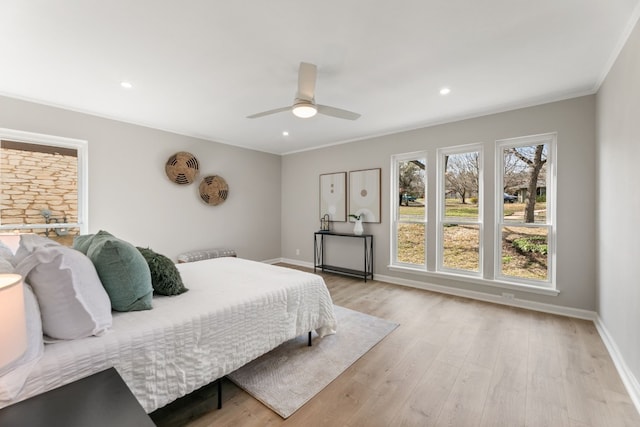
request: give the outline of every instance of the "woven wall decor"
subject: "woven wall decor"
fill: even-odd
[[[186,152],[177,152],[168,159],[165,166],[165,171],[170,180],[178,184],[189,184],[194,182],[199,170],[199,162],[193,154]]]
[[[199,192],[201,197],[204,202],[210,205],[218,205],[224,202],[228,195],[229,189],[226,182],[222,177],[215,175],[211,176],[208,176],[202,179],[199,188]]]

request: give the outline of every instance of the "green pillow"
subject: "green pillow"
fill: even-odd
[[[74,237],[73,244],[73,248],[81,252],[86,255],[90,245],[92,241],[96,234],[90,234],[88,235],[79,235]]]
[[[189,290],[184,285],[179,272],[174,263],[166,256],[159,254],[148,248],[136,247],[143,256],[148,264],[151,273],[152,287],[156,293],[169,296],[181,294]]]
[[[97,271],[101,281],[111,301],[112,309],[118,311],[129,311],[146,310],[152,308],[152,297],[153,291],[149,266],[144,258],[136,248],[131,244],[115,237],[106,231],[100,231],[92,237],[86,254],[92,261]]]

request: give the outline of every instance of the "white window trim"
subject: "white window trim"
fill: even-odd
[[[390,224],[391,246],[389,270],[401,273],[408,273],[428,277],[447,279],[499,288],[543,295],[556,296],[561,293],[556,287],[556,220],[557,202],[556,198],[557,168],[557,132],[498,140],[492,148],[483,143],[477,143],[452,147],[443,147],[437,150],[436,164],[430,163],[426,150],[393,155],[391,159],[391,187],[394,197],[390,198]],[[502,146],[517,143],[529,145],[550,140],[548,157],[551,161],[547,169],[547,199],[553,201],[552,206],[547,208],[547,216],[552,226],[549,240],[550,268],[550,282],[520,280],[511,276],[497,276],[500,266],[501,227],[503,211],[502,182]],[[439,261],[431,265],[427,262],[429,257],[435,257],[436,248],[440,247],[437,234],[441,218],[440,207],[445,207],[438,199],[443,192],[444,185],[438,168],[443,168],[443,161],[440,152],[444,151],[448,153],[467,152],[473,146],[479,147],[482,177],[479,184],[479,217],[482,221],[480,258],[480,268],[485,271],[475,276],[464,270],[455,270],[443,271],[438,269]],[[417,158],[425,158],[427,171],[425,175],[425,196],[435,201],[430,204],[438,207],[435,213],[425,210],[425,265],[400,263],[395,260],[397,247],[397,222],[398,208],[395,203],[398,184],[396,165],[398,160],[409,160]],[[485,235],[486,222],[484,216],[484,184],[488,184],[490,177],[484,183],[485,149],[494,149],[495,161],[491,174],[495,180],[495,207],[489,228],[495,227],[494,239]],[[429,195],[428,186],[430,173],[432,182],[436,183],[435,194]],[[493,272],[489,265],[485,270],[483,260],[493,261]],[[427,218],[433,213],[433,218],[428,228]],[[433,234],[436,238],[429,238],[429,228]],[[491,250],[491,253],[484,254],[485,249]]]
[[[32,144],[55,146],[77,150],[78,172],[77,182],[78,188],[78,221],[77,223],[33,224],[15,225],[17,224],[0,225],[0,230],[38,229],[43,228],[78,227],[82,235],[88,233],[88,142],[84,140],[75,139],[22,131],[4,128],[0,128],[0,139],[3,139]]]
[[[557,296],[561,293],[559,290],[541,286],[522,283],[516,283],[512,280],[508,281],[504,281],[495,279],[490,279],[440,271],[438,272],[429,271],[413,266],[388,265],[389,270],[401,273],[407,273],[427,277],[431,277],[443,279],[452,279],[461,282],[483,285],[503,289],[513,290],[542,295]]]
[[[390,265],[401,267],[426,269],[428,252],[426,244],[427,234],[427,212],[425,208],[425,215],[422,222],[425,228],[425,232],[424,253],[425,251],[424,267],[413,264],[404,263],[397,260],[397,232],[399,221],[399,210],[397,193],[399,186],[399,169],[397,166],[400,161],[414,160],[424,158],[426,167],[428,163],[427,151],[416,151],[418,152],[405,153],[391,156],[391,166],[390,187],[394,197],[390,197],[390,237]],[[427,184],[428,178],[425,170],[425,200],[427,196]],[[415,223],[421,223],[416,221]]]
[[[529,286],[552,289],[556,289],[556,208],[557,201],[556,197],[557,165],[556,159],[557,149],[557,132],[505,139],[496,141],[496,167],[498,171],[496,175],[496,201],[495,211],[496,215],[495,234],[494,262],[495,280],[499,282],[506,282]],[[547,281],[531,280],[503,275],[501,266],[502,230],[504,224],[504,204],[502,194],[502,188],[504,176],[503,159],[503,151],[505,147],[513,147],[535,145],[548,144],[547,161],[546,191],[547,205],[547,222],[543,224],[518,224],[518,226],[529,227],[548,227],[548,277]],[[549,206],[549,200],[551,200],[551,206]]]
[[[470,276],[482,278],[484,273],[483,270],[484,258],[483,254],[484,250],[484,222],[483,217],[484,186],[483,182],[484,178],[484,143],[473,143],[450,147],[445,147],[437,149],[437,172],[436,176],[437,188],[436,202],[437,210],[436,241],[436,267],[437,271],[458,276]],[[468,153],[477,151],[479,156],[478,163],[478,217],[477,221],[445,219],[446,201],[444,171],[444,156],[451,155]],[[478,225],[479,229],[479,263],[477,272],[468,270],[448,268],[444,266],[444,255],[443,251],[444,245],[443,241],[444,237],[442,229],[445,223],[454,224],[465,224]]]

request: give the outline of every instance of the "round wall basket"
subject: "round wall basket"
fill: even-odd
[[[199,170],[199,163],[195,156],[187,152],[177,152],[168,159],[165,166],[165,171],[170,180],[178,184],[189,184],[194,182]]]
[[[229,189],[227,183],[222,177],[215,175],[203,178],[199,186],[199,190],[200,196],[204,202],[210,205],[218,205],[224,202],[228,195]]]

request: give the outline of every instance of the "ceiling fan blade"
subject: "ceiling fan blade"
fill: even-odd
[[[317,73],[317,69],[316,65],[308,63],[301,62],[299,67],[298,84],[298,92],[296,97],[304,100],[313,101],[315,96],[315,89]]]
[[[328,106],[322,105],[316,105],[318,113],[338,118],[350,120],[354,120],[358,119],[361,115],[357,113],[346,110]]]
[[[266,111],[254,114],[247,116],[247,118],[252,119],[278,113],[291,110],[291,106],[286,106],[288,107],[283,107]]]

